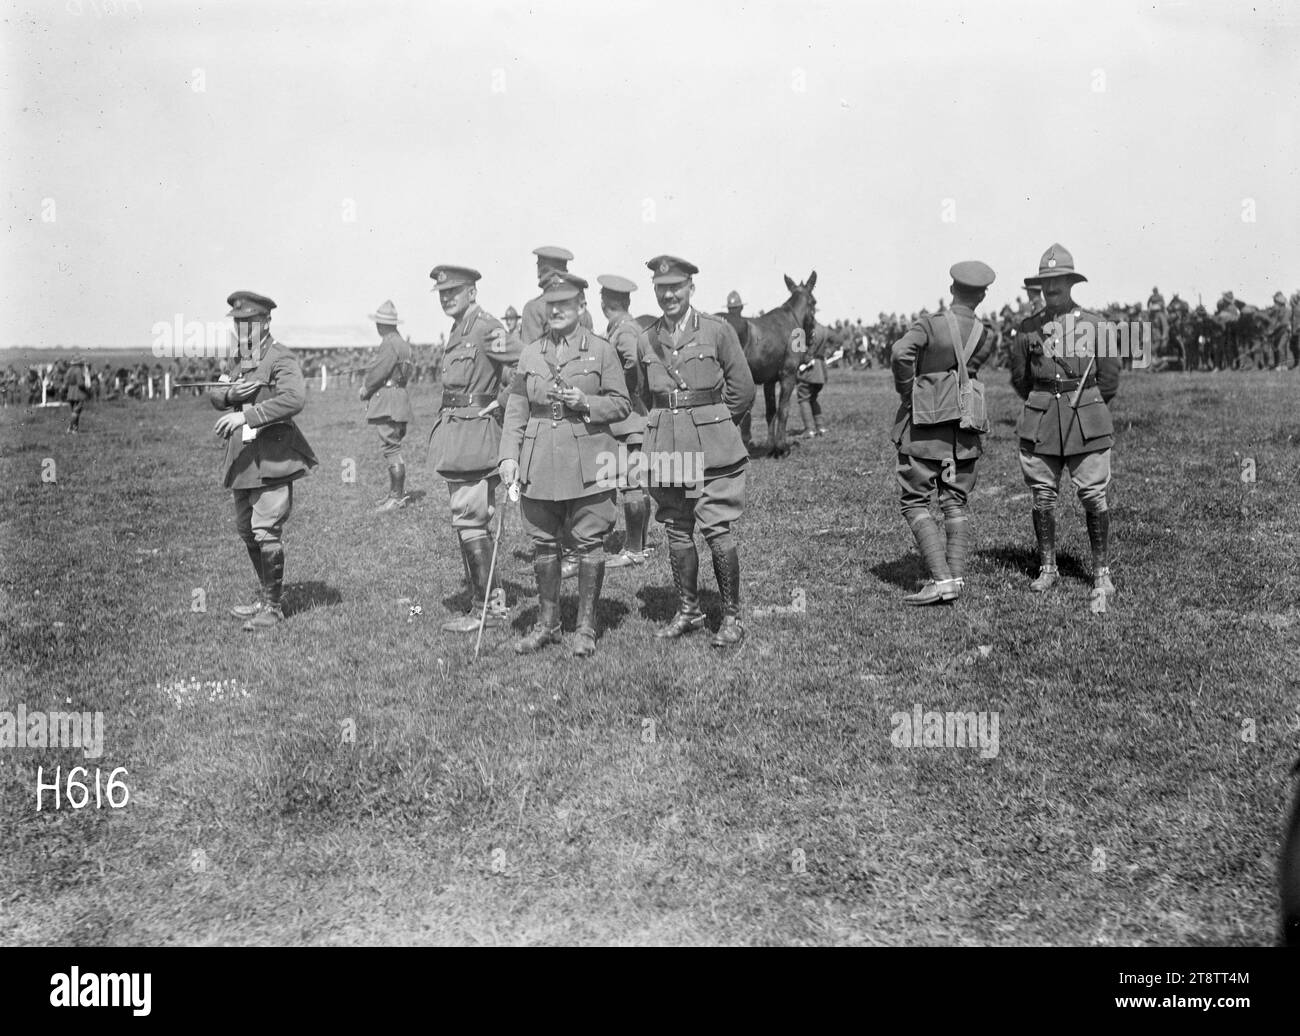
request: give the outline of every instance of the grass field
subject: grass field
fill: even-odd
[[[1015,460],[1015,397],[1001,371],[988,374],[993,421],[974,501],[976,544],[965,598],[952,607],[908,610],[900,602],[921,572],[898,507],[889,434],[896,400],[884,373],[840,374],[825,393],[831,436],[750,466],[750,505],[739,528],[745,609],[785,604],[802,588],[807,612],[747,618],[748,639],[736,653],[711,652],[704,634],[663,646],[650,634],[674,609],[663,546],[648,570],[607,574],[598,655],[585,663],[560,650],[521,660],[497,630],[472,666],[472,640],[439,632],[439,621],[467,601],[442,485],[411,450],[412,507],[379,521],[367,513],[387,487],[378,447],[351,391],[312,392],[300,424],[322,463],[298,488],[286,537],[288,621],[269,634],[245,635],[225,609],[251,595],[253,577],[219,479],[212,410],[203,400],[88,406],[79,438],[62,434],[68,411],[0,410],[4,556],[2,709],[103,711],[105,751],[93,761],[74,749],[0,749],[0,942],[25,944],[716,943],[739,944],[1267,944],[1276,938],[1275,860],[1300,722],[1296,374],[1125,375],[1114,410],[1119,432],[1112,497],[1116,598],[1104,616],[1087,611],[1087,537],[1072,493],[1061,509],[1062,586],[1043,598],[1025,591],[1033,569],[1029,500]],[[894,747],[892,714],[922,709],[998,713],[998,751]],[[126,767],[127,806],[36,809],[36,771]],[[531,569],[516,507],[509,515],[502,553],[518,630],[535,614]],[[432,421],[432,389],[415,392],[420,447]],[[705,604],[714,623],[718,606],[706,561]],[[358,482],[342,482],[345,458],[357,460]],[[1254,460],[1254,488],[1241,481],[1242,459]],[[572,582],[563,601],[569,630],[575,606]]]

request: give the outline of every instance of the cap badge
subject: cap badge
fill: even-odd
[[[660,274],[669,272],[670,268],[669,262],[665,260],[660,263],[659,270]]]
[[[1046,265],[1050,268],[1054,268],[1057,264],[1057,260],[1054,258],[1049,258]]]
[[[447,278],[447,273],[444,269],[444,271],[439,271],[437,279],[439,283],[445,282]]]

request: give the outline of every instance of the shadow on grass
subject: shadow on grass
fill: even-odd
[[[975,559],[989,563],[998,568],[1019,573],[1030,579],[1037,576],[1039,568],[1038,558],[1035,550],[1024,547],[1002,546],[987,550],[975,551]],[[1057,561],[1059,574],[1062,579],[1078,579],[1091,583],[1091,573],[1074,554],[1058,552]]]
[[[892,561],[879,562],[871,568],[871,572],[883,581],[910,591],[914,590],[929,577],[916,553],[910,553]]]
[[[342,601],[342,596],[338,590],[326,583],[316,580],[287,585],[285,592],[285,617],[309,611],[317,607],[339,605]]]
[[[612,599],[602,596],[597,603],[597,624],[598,634],[619,628],[629,612],[627,605],[616,599]],[[539,610],[538,602],[534,601],[524,607],[517,608],[511,618],[511,628],[522,634],[529,632],[537,621]],[[578,601],[575,587],[575,592],[569,593],[562,589],[560,599],[561,625],[566,632],[576,628]]]

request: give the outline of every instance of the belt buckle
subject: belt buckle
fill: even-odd
[[[669,406],[675,413],[678,406],[678,398],[680,394],[680,390],[670,390],[669,395]]]

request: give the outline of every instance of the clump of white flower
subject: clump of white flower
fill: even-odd
[[[249,686],[234,678],[200,681],[196,677],[174,681],[165,685],[158,681],[155,686],[156,692],[169,698],[177,709],[192,706],[204,699],[210,703],[222,702],[250,696]]]

